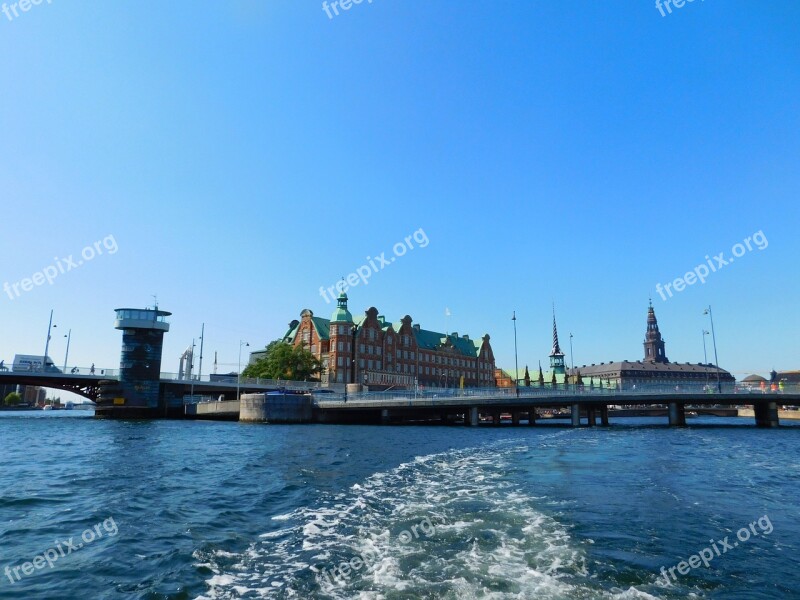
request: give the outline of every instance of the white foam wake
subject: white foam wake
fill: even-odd
[[[195,557],[215,574],[207,582],[209,590],[197,600],[217,600],[239,598],[360,598],[365,599],[402,598],[632,598],[653,598],[635,589],[606,591],[587,573],[584,550],[571,539],[566,527],[536,508],[537,499],[508,478],[507,472],[528,447],[500,442],[484,448],[460,450],[420,457],[392,470],[374,474],[342,494],[324,500],[316,507],[302,507],[291,513],[272,517],[286,527],[263,535],[245,553],[233,559],[222,552]],[[359,568],[343,573],[332,569],[346,562]]]

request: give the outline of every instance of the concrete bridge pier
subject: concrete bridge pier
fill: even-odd
[[[778,414],[777,403],[773,401],[755,404],[754,409],[756,424],[759,427],[779,427],[779,418]]]
[[[472,407],[467,410],[465,417],[465,423],[467,426],[476,427],[479,422],[479,416],[477,407]]]
[[[528,425],[530,426],[535,425],[536,421],[536,411],[534,407],[530,407],[528,413]]]
[[[671,426],[686,426],[685,411],[685,406],[683,403],[675,402],[670,402],[668,406],[669,424]]]
[[[501,422],[501,411],[499,410],[493,410],[492,413],[492,422],[494,426],[500,426]]]
[[[239,422],[276,423],[287,424],[308,423],[313,422],[313,410],[311,398],[307,396],[284,393],[269,394],[265,393],[251,393],[241,395],[239,418]]]
[[[580,417],[581,405],[578,403],[573,403],[571,409],[571,422],[573,427],[581,427],[581,422]]]
[[[517,427],[520,423],[520,411],[512,411],[512,424]]]
[[[390,417],[389,410],[384,408],[381,412],[381,424],[389,424],[390,422]]]
[[[587,412],[587,416],[588,426],[592,427],[596,427],[596,410],[594,406],[588,406],[586,410]]]
[[[609,414],[607,405],[603,405],[600,407],[600,411],[601,425],[604,426],[609,426]]]

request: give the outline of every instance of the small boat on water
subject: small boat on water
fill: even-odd
[[[53,410],[53,406],[51,405],[45,405],[42,410],[45,411],[51,411]]]

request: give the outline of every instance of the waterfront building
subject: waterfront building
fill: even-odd
[[[495,386],[499,388],[510,388],[514,386],[514,377],[508,372],[500,368],[496,368],[494,371]]]
[[[337,306],[330,319],[318,318],[309,308],[302,311],[299,320],[293,320],[282,340],[295,346],[302,344],[321,362],[323,369],[321,377],[323,382],[338,383],[357,383],[375,386],[490,387],[495,386],[495,360],[488,333],[477,341],[456,332],[442,333],[421,328],[408,314],[395,323],[387,321],[374,306],[367,309],[363,316],[353,316],[348,309],[348,296],[343,292],[337,300]],[[264,351],[251,353],[251,363],[264,355]]]
[[[644,344],[644,360],[634,361],[623,361],[585,365],[569,371],[571,376],[580,377],[584,385],[611,387],[630,389],[636,385],[650,385],[654,384],[674,386],[705,384],[716,388],[718,374],[721,385],[732,385],[736,379],[727,371],[712,364],[674,363],[668,360],[665,350],[665,342],[661,334],[653,307],[651,302],[648,310],[647,323]]]
[[[752,374],[744,378],[740,383],[741,386],[747,388],[751,390],[765,390],[768,385],[768,380],[761,376],[756,374]]]
[[[44,406],[46,401],[46,389],[38,386],[22,386],[23,390],[22,397],[23,403],[32,406]]]
[[[800,384],[800,370],[794,370],[790,371],[784,371],[780,372],[772,371],[770,374],[770,383],[780,383],[797,385]]]

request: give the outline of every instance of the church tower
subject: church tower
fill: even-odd
[[[657,363],[667,363],[669,362],[665,354],[665,343],[660,333],[652,302],[650,301],[648,312],[646,336],[644,342],[644,362]]]
[[[561,351],[558,338],[556,320],[554,310],[553,312],[553,347],[550,356],[550,363],[551,369],[554,375],[556,374],[565,375],[565,354]]]

